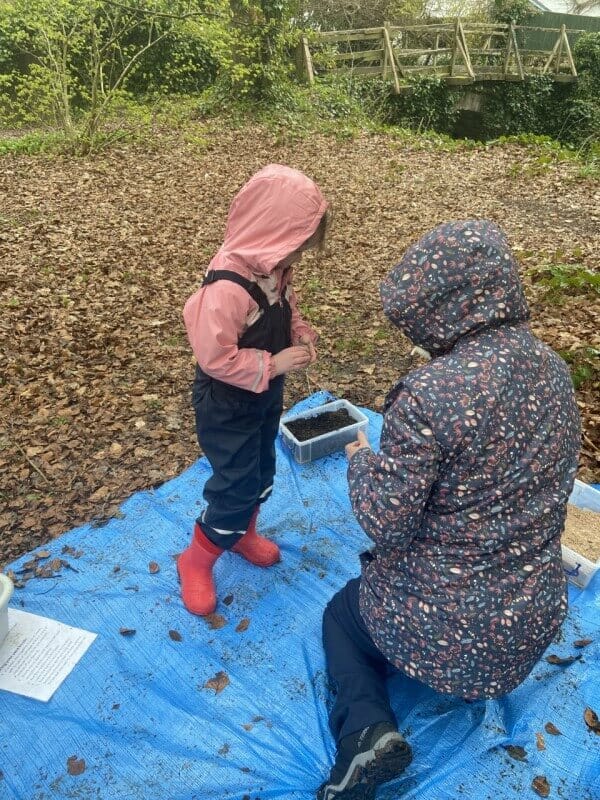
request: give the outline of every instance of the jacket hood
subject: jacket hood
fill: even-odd
[[[504,234],[495,223],[487,220],[469,220],[442,224],[427,234],[407,250],[401,261],[381,284],[381,298],[386,316],[416,344],[433,354],[448,352],[460,338],[491,326],[526,321],[530,315],[523,292],[516,262]]]
[[[257,274],[269,275],[282,259],[294,251],[314,233],[328,205],[316,184],[300,171],[279,164],[271,164],[258,171],[242,188],[233,200],[229,212],[224,242],[210,264],[210,269],[244,267]]]

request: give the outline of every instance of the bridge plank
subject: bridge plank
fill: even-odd
[[[384,48],[378,48],[378,49],[337,53],[333,56],[336,61],[351,60],[357,60],[366,59],[370,60],[381,59],[385,53]]]

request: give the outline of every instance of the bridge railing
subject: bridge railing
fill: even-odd
[[[396,26],[385,23],[383,27],[318,32],[302,40],[300,52],[301,70],[310,83],[323,74],[344,73],[364,77],[379,76],[392,81],[396,92],[402,91],[411,75],[438,75],[451,85],[486,80],[505,80],[520,81],[537,74],[551,75],[557,81],[576,81],[577,73],[568,37],[581,31],[566,30],[565,24],[556,30],[492,23],[472,23],[458,20],[444,23]],[[528,32],[537,30],[554,33],[556,37],[554,45],[550,50],[526,50],[520,43]]]

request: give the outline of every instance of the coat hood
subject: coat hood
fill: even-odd
[[[530,315],[519,277],[517,265],[504,234],[496,224],[488,220],[469,220],[442,224],[427,234],[407,250],[401,261],[381,284],[381,296],[385,315],[415,343],[435,355],[449,351],[460,338],[491,326],[526,321]]]
[[[300,171],[279,164],[271,164],[258,171],[242,188],[233,200],[229,212],[224,242],[210,264],[210,269],[246,267],[256,274],[269,275],[282,259],[294,251],[314,233],[328,205],[316,184]]]

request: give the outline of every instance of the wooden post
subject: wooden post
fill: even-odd
[[[557,75],[560,71],[560,68],[562,59],[563,43],[565,36],[566,29],[566,25],[562,23],[560,30],[559,46],[556,59],[555,72]]]
[[[503,69],[503,77],[506,78],[510,62],[510,58],[513,46],[513,37],[512,37],[509,28],[509,32],[507,38],[506,52],[504,60]],[[511,27],[513,24],[511,22]]]
[[[511,22],[510,27],[510,37],[512,40],[519,77],[522,80],[524,80],[524,72],[522,62],[515,31],[515,26],[514,22]]]
[[[382,71],[382,75],[385,81],[387,77],[389,66],[389,57],[386,42],[385,29],[390,24],[384,21],[384,26],[382,29],[382,40],[381,45],[383,49]]]
[[[470,77],[474,79],[475,75],[472,66],[467,44],[466,39],[462,25],[459,19],[458,26],[459,46],[464,60],[467,71]]]
[[[299,81],[303,81],[305,77],[306,70],[305,69],[305,65],[304,48],[302,40],[300,39],[297,44],[295,52],[295,63],[296,75]]]
[[[385,51],[390,68],[391,68],[394,82],[395,93],[400,94],[400,87],[396,67],[394,54],[391,42],[391,38],[389,32],[389,23],[385,22],[383,30],[383,33],[385,45]]]
[[[454,76],[454,70],[458,53],[459,47],[459,29],[460,21],[458,17],[455,24],[454,37],[455,35],[452,57],[450,67],[450,76]]]
[[[576,77],[577,73],[576,67],[573,59],[569,41],[568,36],[565,29],[564,36],[564,44],[567,55],[568,60],[572,75]]]
[[[436,32],[435,43],[435,48],[436,52],[439,48],[440,34]],[[436,67],[437,65],[437,52],[433,54],[433,66]]]
[[[560,34],[542,70],[542,74],[546,74],[557,52],[561,39]]]
[[[305,66],[308,79],[310,85],[314,85],[314,74],[312,58],[310,51],[307,37],[303,37],[302,41],[304,56]]]

